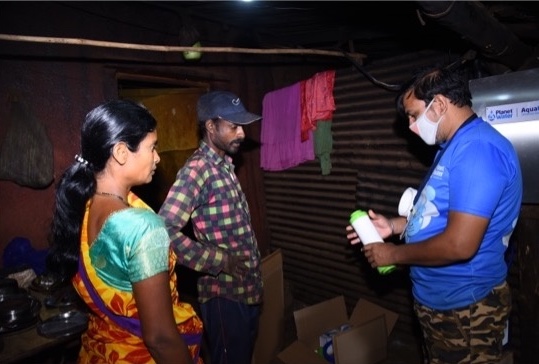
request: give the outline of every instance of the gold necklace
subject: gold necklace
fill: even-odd
[[[128,202],[122,197],[116,194],[106,192],[102,192],[96,191],[95,195],[96,194],[104,196],[113,197],[118,199],[122,201],[126,206],[130,206]]]

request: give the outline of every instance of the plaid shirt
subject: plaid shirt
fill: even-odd
[[[198,291],[199,301],[203,303],[213,297],[219,296],[248,304],[257,304],[261,302],[263,289],[260,268],[260,254],[251,224],[250,213],[245,196],[235,175],[231,157],[226,155],[224,159],[213,151],[204,141],[178,172],[176,179],[167,196],[159,212],[164,219],[174,248],[178,256],[179,263],[204,274],[198,278]],[[250,258],[246,263],[249,267],[249,273],[239,279],[223,272],[225,254],[245,255]],[[195,241],[181,231],[191,219]]]

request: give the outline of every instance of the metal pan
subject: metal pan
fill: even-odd
[[[69,337],[67,336],[79,335],[87,329],[88,325],[88,316],[87,314],[77,310],[70,310],[72,311],[63,312],[48,319],[42,322],[37,325],[37,331],[39,335],[50,338]]]

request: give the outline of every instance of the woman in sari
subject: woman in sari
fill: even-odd
[[[115,100],[100,105],[87,114],[81,132],[81,153],[75,156],[75,161],[63,174],[57,187],[55,209],[51,226],[51,247],[47,261],[49,270],[72,282],[79,295],[88,306],[90,314],[88,328],[82,335],[78,363],[202,363],[200,356],[200,344],[203,330],[202,323],[192,306],[179,300],[174,269],[176,257],[170,246],[169,237],[161,218],[130,190],[133,186],[150,183],[158,162],[156,120],[142,105],[126,100]]]

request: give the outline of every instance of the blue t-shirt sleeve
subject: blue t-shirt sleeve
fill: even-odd
[[[473,143],[467,143],[460,146],[457,153],[453,156],[452,165],[450,173],[450,185],[455,187],[449,197],[449,210],[456,211],[476,215],[487,218],[491,217],[501,197],[501,195],[507,183],[507,172],[501,150],[491,143],[474,141]]]

